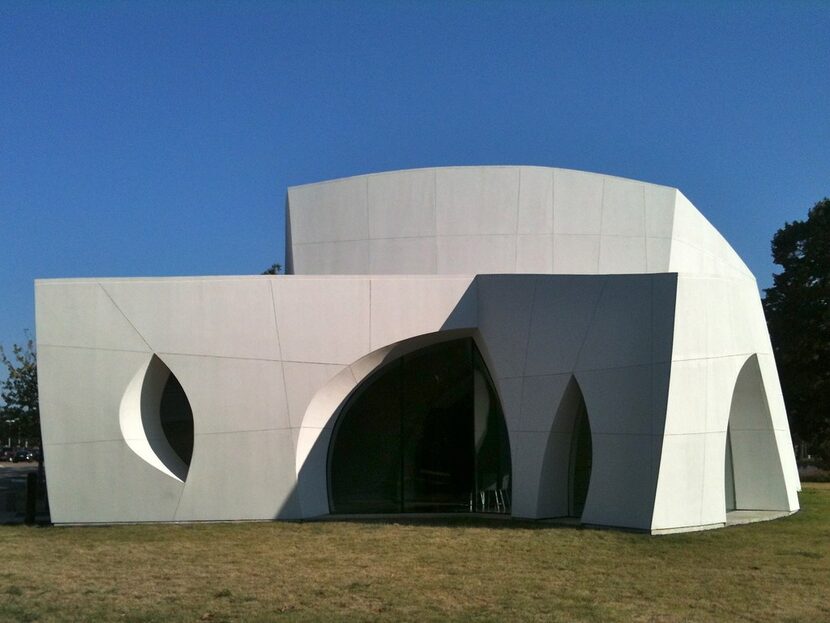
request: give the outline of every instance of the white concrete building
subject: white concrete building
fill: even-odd
[[[368,175],[290,188],[286,204],[287,276],[42,280],[35,282],[42,428],[51,511],[54,523],[295,519],[331,514],[423,512],[497,512],[525,518],[578,517],[584,524],[623,527],[657,533],[723,526],[729,518],[763,519],[797,511],[799,483],[782,396],[755,279],[733,249],[678,190],[625,179],[561,169],[498,166],[425,169]]]

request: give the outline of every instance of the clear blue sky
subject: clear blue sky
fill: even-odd
[[[830,188],[830,2],[643,3],[399,2],[38,2],[3,1],[0,6],[0,343],[9,345],[34,326],[33,279],[55,277],[240,274],[257,273],[284,257],[283,206],[286,186],[381,170],[455,164],[533,164],[590,170],[679,187],[745,258],[763,288],[770,284],[769,240],[785,221],[801,218]]]

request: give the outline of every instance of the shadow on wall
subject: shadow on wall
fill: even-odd
[[[590,481],[592,462],[592,444],[590,423],[584,398],[576,378],[571,376],[553,420],[543,460],[539,489],[538,512],[540,517],[570,517],[581,518],[586,503]]]

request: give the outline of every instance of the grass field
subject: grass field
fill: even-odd
[[[707,532],[656,537],[615,531],[578,529],[522,522],[487,520],[413,524],[338,522],[159,525],[53,528],[1,527],[0,616],[1,621],[204,621],[347,620],[706,621],[830,621],[830,484],[811,484],[801,493],[802,512],[786,519]]]

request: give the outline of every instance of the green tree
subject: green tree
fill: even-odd
[[[0,435],[4,438],[14,437],[13,443],[20,439],[39,446],[41,438],[38,395],[36,353],[33,339],[29,338],[24,345],[13,344],[10,357],[0,345],[0,362],[6,368],[7,377],[0,385],[0,398],[4,403],[0,408],[0,419],[2,423]]]
[[[274,263],[271,267],[261,273],[263,275],[273,275],[280,274],[282,270],[282,265],[278,263]]]
[[[806,220],[787,223],[776,233],[772,241],[773,261],[782,267],[782,271],[774,276],[773,286],[765,291],[764,307],[791,427],[794,433],[807,444],[813,454],[830,464],[830,199],[825,198],[810,209]]]

